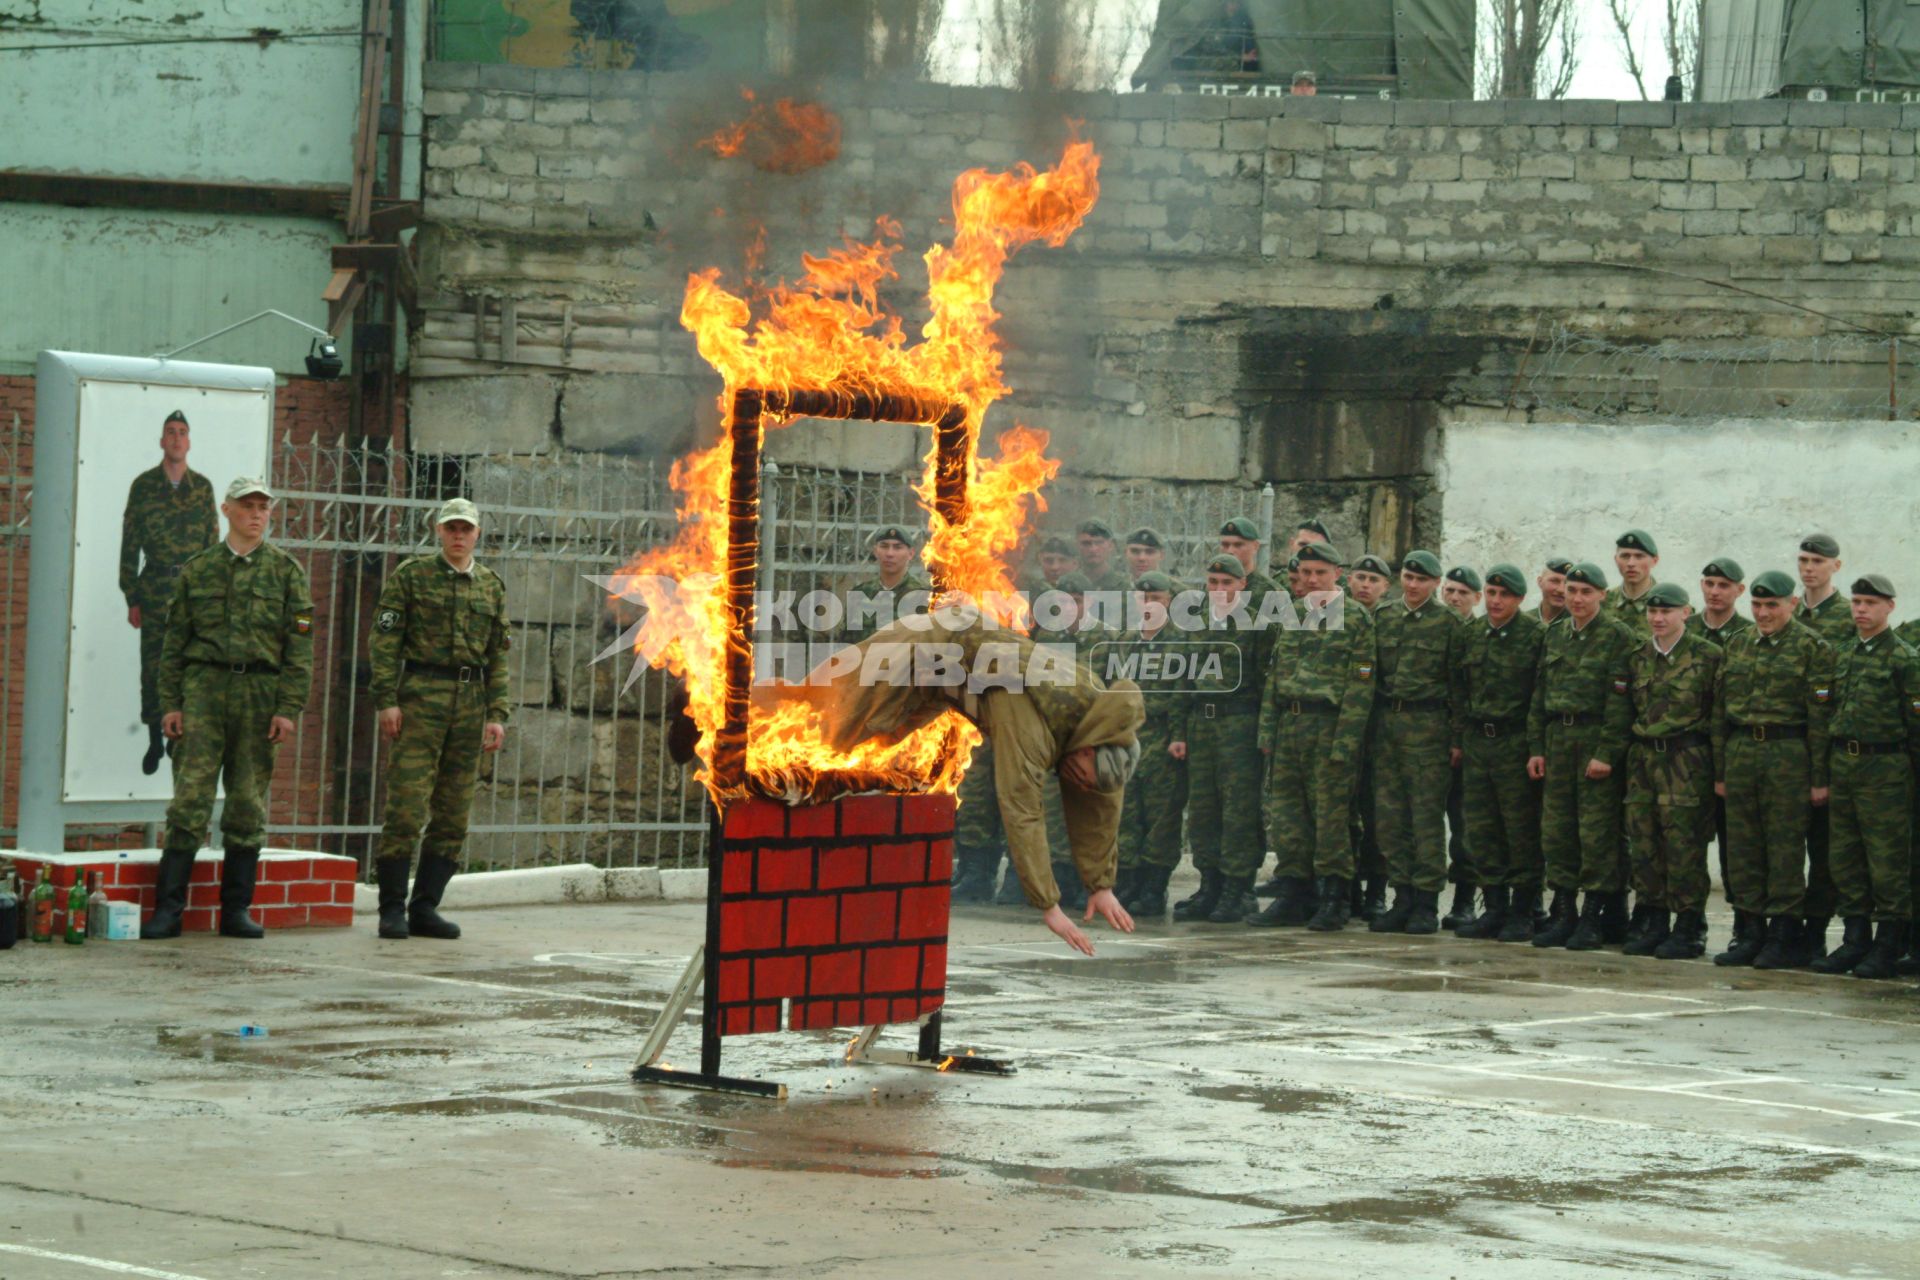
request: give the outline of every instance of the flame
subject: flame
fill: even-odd
[[[769,172],[797,174],[825,165],[838,157],[842,127],[836,114],[820,104],[781,98],[770,107],[756,101],[752,89],[742,89],[742,97],[752,104],[745,119],[727,125],[696,144],[726,160],[744,153],[756,168]]]
[[[993,293],[1011,255],[1028,244],[1062,245],[1097,200],[1099,158],[1089,142],[1075,140],[1053,168],[1039,172],[1024,164],[1002,174],[970,169],[953,183],[954,241],[927,250],[930,316],[915,344],[878,297],[901,247],[901,225],[881,217],[875,239],[804,257],[801,277],[743,297],[723,286],[717,267],[689,277],[681,317],[704,359],[724,376],[723,417],[739,388],[854,390],[964,407],[969,490],[965,519],[951,524],[934,512],[923,559],[943,588],[987,603],[1014,590],[1007,560],[1036,512],[1046,509],[1040,491],[1060,465],[1045,455],[1047,433],[1018,424],[999,435],[997,458],[978,456],[980,429],[988,408],[1005,394]],[[641,657],[685,682],[702,762],[710,767],[714,741],[723,719],[724,663],[730,640],[722,601],[731,448],[724,432],[718,444],[677,461],[669,479],[679,496],[680,529],[673,543],[638,554],[621,572],[615,589],[637,594],[648,608],[634,645]],[[964,717],[950,712],[898,743],[867,742],[841,753],[824,745],[815,709],[789,703],[754,717],[746,761],[751,790],[792,800],[823,797],[827,788],[949,792],[957,787],[979,733]],[[918,495],[931,514],[935,489],[935,432],[929,431]],[[699,775],[718,800],[725,799],[707,767]],[[785,425],[769,416],[761,431]]]

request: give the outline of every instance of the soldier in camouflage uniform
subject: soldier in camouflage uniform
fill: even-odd
[[[1079,567],[1094,592],[1127,592],[1131,586],[1131,578],[1125,568],[1114,561],[1115,537],[1112,528],[1100,520],[1086,520],[1076,530],[1079,555]]]
[[[1431,551],[1415,550],[1404,558],[1401,570],[1402,600],[1382,606],[1377,617],[1379,731],[1374,744],[1375,809],[1380,841],[1394,893],[1393,905],[1370,925],[1374,932],[1432,933],[1439,928],[1438,898],[1447,876],[1445,814],[1447,793],[1455,772],[1450,713],[1455,669],[1462,658],[1466,630],[1458,616],[1437,597],[1441,565]]]
[[[1471,566],[1457,565],[1447,570],[1440,588],[1442,602],[1464,622],[1472,621],[1482,600],[1483,586],[1481,577]]]
[[[1171,755],[1176,707],[1185,695],[1148,678],[1141,664],[1151,654],[1163,660],[1186,651],[1174,643],[1187,638],[1172,626],[1167,614],[1179,585],[1163,572],[1149,570],[1134,582],[1142,603],[1141,629],[1122,652],[1124,657],[1135,661],[1133,680],[1142,687],[1145,719],[1138,730],[1142,764],[1129,785],[1121,817],[1117,895],[1127,910],[1138,918],[1158,921],[1166,915],[1166,885],[1180,861],[1182,825],[1187,797],[1187,764]]]
[[[154,775],[164,751],[157,677],[175,583],[186,560],[220,539],[211,482],[185,465],[191,444],[189,424],[183,413],[175,409],[164,421],[161,439],[162,463],[132,480],[124,510],[119,555],[119,588],[127,604],[129,624],[140,632],[140,719],[148,728],[149,740],[141,772]]]
[[[1168,548],[1166,536],[1157,530],[1147,526],[1141,526],[1128,533],[1125,540],[1126,570],[1137,591],[1140,578],[1146,573],[1165,573],[1165,559]]]
[[[1172,710],[1170,755],[1188,765],[1188,840],[1201,881],[1198,892],[1174,905],[1174,920],[1231,923],[1244,914],[1239,888],[1250,888],[1264,855],[1260,820],[1265,760],[1257,748],[1264,683],[1271,659],[1276,631],[1259,627],[1245,567],[1236,557],[1222,554],[1207,563],[1206,630],[1185,635],[1197,664]]]
[[[912,569],[916,533],[903,525],[884,525],[871,534],[866,545],[876,562],[877,574],[853,586],[847,594],[842,639],[847,643],[856,643],[899,618],[926,613],[933,586]]]
[[[1712,642],[1723,650],[1730,640],[1753,625],[1751,620],[1736,611],[1737,602],[1746,592],[1743,566],[1730,557],[1718,556],[1703,568],[1701,582],[1703,609],[1687,618],[1688,632]],[[1731,907],[1731,893],[1728,882],[1726,807],[1725,796],[1715,795],[1713,799],[1715,843],[1723,893]],[[1736,916],[1736,930],[1744,928],[1745,916]]]
[[[1822,973],[1850,972],[1867,978],[1891,978],[1907,948],[1912,916],[1912,797],[1915,755],[1920,753],[1920,657],[1888,628],[1896,594],[1889,578],[1871,573],[1853,582],[1851,610],[1857,633],[1836,651],[1830,754],[1831,867],[1846,931],[1842,945],[1810,967]]]
[[[1470,856],[1463,805],[1463,787],[1461,771],[1456,763],[1446,795],[1448,880],[1454,887],[1453,903],[1441,920],[1442,929],[1455,930],[1478,919],[1477,900],[1480,882]],[[1483,596],[1483,584],[1479,574],[1471,566],[1459,565],[1448,569],[1440,589],[1443,603],[1459,617],[1464,625],[1473,623]]]
[[[312,669],[312,605],[306,573],[293,558],[264,540],[274,495],[258,479],[238,478],[229,485],[221,509],[229,524],[227,539],[190,557],[175,581],[157,683],[163,733],[176,743],[173,799],[167,811],[165,844],[156,877],[156,909],[141,931],[142,938],[178,937],[194,861],[206,833],[218,786],[224,785],[220,934],[257,940],[265,933],[249,914],[265,832],[268,793],[278,745],[289,740],[310,692]]]
[[[1378,737],[1380,706],[1376,697],[1370,718],[1349,826],[1350,840],[1355,850],[1356,880],[1353,915],[1369,923],[1386,908],[1387,869],[1378,838],[1374,794],[1373,749]],[[1376,615],[1389,594],[1393,579],[1391,568],[1381,556],[1369,554],[1359,557],[1349,571],[1347,587],[1351,601]],[[1278,892],[1276,884],[1262,893]]]
[[[1798,576],[1803,589],[1794,619],[1813,630],[1836,649],[1855,637],[1848,598],[1834,586],[1833,579],[1842,566],[1839,544],[1830,535],[1815,532],[1800,541],[1797,557]],[[1807,839],[1808,864],[1805,915],[1812,955],[1817,959],[1826,953],[1825,934],[1835,908],[1835,888],[1831,872],[1829,812],[1826,806],[1817,806],[1810,812]]]
[[[1627,759],[1626,817],[1630,838],[1636,900],[1647,907],[1645,928],[1626,943],[1625,954],[1689,960],[1704,955],[1706,940],[1705,904],[1710,888],[1705,859],[1713,797],[1713,698],[1723,654],[1717,645],[1687,631],[1688,595],[1676,584],[1658,584],[1645,594],[1651,636],[1630,658],[1629,677],[1634,716]]]
[[[1219,550],[1238,559],[1247,571],[1247,585],[1254,598],[1256,608],[1265,597],[1278,588],[1278,584],[1261,569],[1261,544],[1258,523],[1248,516],[1236,516],[1223,523],[1218,534]]]
[[[1615,565],[1621,576],[1620,586],[1607,591],[1605,606],[1608,613],[1634,630],[1639,638],[1644,639],[1651,633],[1646,616],[1648,593],[1657,582],[1652,574],[1659,560],[1656,541],[1645,530],[1629,529],[1616,540]]]
[[[1564,557],[1549,557],[1541,573],[1536,579],[1536,584],[1541,590],[1541,601],[1532,611],[1532,615],[1544,626],[1549,626],[1566,616],[1564,589],[1566,572],[1572,567],[1573,561]]]
[[[1715,964],[1774,968],[1801,967],[1813,959],[1813,943],[1801,917],[1806,893],[1806,833],[1810,807],[1826,803],[1829,772],[1828,746],[1833,670],[1833,647],[1810,629],[1794,621],[1793,581],[1780,571],[1758,574],[1750,588],[1755,627],[1730,640],[1716,693],[1715,753],[1716,789],[1728,802],[1730,891],[1737,915],[1749,917],[1740,941],[1715,957]]]
[[[461,930],[436,911],[463,849],[482,754],[500,749],[510,712],[507,658],[512,643],[503,582],[495,572],[474,560],[480,515],[472,502],[456,497],[445,502],[435,517],[440,553],[405,560],[384,582],[369,643],[372,671],[369,691],[384,739],[389,742],[386,811],[376,856],[380,937],[398,939],[416,935],[453,940]],[[407,875],[416,845],[421,852],[410,903],[407,896]]]
[[[1606,574],[1598,565],[1584,561],[1571,567],[1566,576],[1567,618],[1547,628],[1529,719],[1529,776],[1543,780],[1542,845],[1547,881],[1553,893],[1546,925],[1532,940],[1537,947],[1580,945],[1584,949],[1626,940],[1627,918],[1623,870],[1620,859],[1624,756],[1631,717],[1629,659],[1637,644],[1635,633],[1605,610]],[[1584,909],[1574,912],[1575,890],[1585,891]]]
[[[1920,976],[1920,928],[1910,927],[1908,935],[1909,947],[1898,962],[1897,971],[1900,976]],[[1920,654],[1920,617],[1897,625],[1894,629],[1897,638]],[[1915,842],[1920,845],[1920,760],[1915,764],[1916,782],[1914,797]],[[1913,901],[1920,902],[1920,849],[1916,849],[1913,858],[1912,895]]]
[[[1297,525],[1286,546],[1285,550],[1289,558],[1295,557],[1308,546],[1317,543],[1332,546],[1333,542],[1330,531],[1324,522],[1317,518],[1306,518]]]
[[[1347,828],[1374,698],[1376,651],[1374,614],[1352,604],[1333,584],[1341,563],[1335,550],[1317,541],[1299,551],[1302,594],[1295,601],[1301,626],[1284,631],[1277,639],[1275,659],[1268,676],[1259,727],[1259,749],[1270,754],[1276,828],[1271,832],[1283,887],[1264,911],[1246,913],[1249,924],[1272,926],[1305,923],[1312,931],[1342,930],[1350,917],[1354,856]]]

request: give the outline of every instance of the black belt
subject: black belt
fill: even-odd
[[[1392,712],[1438,710],[1448,709],[1448,701],[1444,698],[1408,699],[1389,698],[1384,701],[1384,707]]]
[[[1257,712],[1257,705],[1249,701],[1232,702],[1228,701],[1202,701],[1195,704],[1203,718],[1209,719],[1236,712],[1252,714]]]
[[[1845,740],[1835,739],[1832,744],[1833,750],[1837,753],[1849,756],[1868,756],[1886,754],[1903,753],[1908,749],[1905,743],[1872,743],[1849,739]]]
[[[230,663],[196,658],[194,665],[204,666],[237,674],[251,674],[268,673],[277,674],[279,670],[278,666],[264,663]]]
[[[1322,699],[1307,698],[1305,699],[1281,699],[1282,710],[1292,715],[1311,714],[1338,714],[1339,706],[1331,701]]]
[[[1747,724],[1729,721],[1730,727],[1744,736],[1750,737],[1756,741],[1787,740],[1805,739],[1808,732],[1806,724]]]
[[[1496,739],[1524,729],[1525,725],[1524,719],[1515,718],[1503,720],[1482,720],[1470,722],[1470,726],[1478,735],[1488,739]]]
[[[456,667],[437,664],[409,661],[406,666],[407,675],[420,674],[459,682],[465,684],[484,677],[486,668],[480,665],[460,666]]]
[[[1558,723],[1565,726],[1572,726],[1589,725],[1601,723],[1601,716],[1592,713],[1574,712],[1549,713],[1548,723]]]
[[[1692,747],[1710,745],[1710,738],[1706,733],[1698,731],[1689,731],[1664,737],[1645,736],[1633,738],[1634,745],[1646,746],[1659,753],[1683,750]]]

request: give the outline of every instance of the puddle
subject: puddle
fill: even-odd
[[[1329,1091],[1268,1086],[1234,1085],[1194,1086],[1190,1091],[1195,1096],[1221,1101],[1255,1103],[1265,1112],[1280,1114],[1297,1114],[1331,1108],[1349,1108],[1352,1104],[1350,1099]]]
[[[1446,993],[1470,995],[1484,995],[1523,999],[1541,998],[1541,991],[1511,984],[1468,976],[1434,975],[1423,974],[1374,978],[1357,978],[1317,983],[1321,989],[1363,989],[1402,993]]]

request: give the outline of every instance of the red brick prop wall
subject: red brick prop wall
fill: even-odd
[[[789,1001],[787,1027],[793,1030],[910,1022],[944,1003],[955,806],[952,796],[854,796],[826,804],[792,808],[773,801],[753,800],[729,806],[723,824],[716,1011],[721,1035],[780,1031],[782,1001]]]
[[[351,926],[357,865],[350,857],[271,851],[261,857],[251,912],[256,921],[269,930],[308,926],[346,927]],[[83,855],[65,855],[51,862],[24,856],[15,861],[23,882],[35,885],[50,864],[56,893],[53,927],[56,936],[66,929],[66,891],[92,873],[101,872],[103,889],[110,899],[140,902],[143,922],[152,915],[158,854],[148,851],[121,858],[104,857],[94,861]],[[212,932],[217,928],[222,857],[217,851],[204,851],[196,861],[182,923],[183,932]]]

